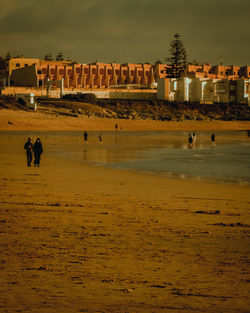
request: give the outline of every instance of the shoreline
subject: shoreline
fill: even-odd
[[[87,312],[140,313],[191,312],[246,312],[248,308],[248,282],[247,277],[249,254],[249,186],[243,186],[210,182],[184,180],[144,174],[133,170],[123,170],[97,166],[84,162],[50,156],[45,152],[42,156],[40,167],[27,167],[25,152],[18,136],[0,136],[0,182],[1,194],[0,203],[1,225],[0,248],[1,281],[0,288],[0,309],[10,311],[64,313]]]
[[[186,131],[212,131],[235,130],[250,130],[250,121],[223,121],[219,120],[203,121],[160,121],[145,119],[145,120],[97,118],[89,118],[85,116],[73,117],[65,117],[36,112],[14,111],[15,110],[2,109],[0,112],[0,130],[25,130],[30,131],[41,130],[46,130],[50,131],[55,130],[71,130],[104,131],[114,131],[116,122],[122,131],[152,131],[163,130]]]

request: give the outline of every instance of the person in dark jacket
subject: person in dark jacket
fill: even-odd
[[[26,150],[27,160],[27,165],[30,166],[31,166],[31,164],[33,156],[33,146],[32,139],[30,138],[27,139],[29,140],[25,143],[24,148]]]
[[[83,137],[84,135],[84,140],[86,144],[88,141],[88,134],[85,130]]]
[[[42,144],[40,138],[37,138],[36,142],[35,143],[33,148],[35,160],[34,161],[34,166],[35,166],[39,167],[40,163],[41,154],[43,153],[43,149]]]

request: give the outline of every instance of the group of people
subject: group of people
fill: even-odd
[[[194,133],[189,133],[188,141],[189,143],[189,147],[192,148],[196,141],[196,134]],[[213,147],[215,144],[215,135],[213,132],[211,135],[211,141]]]
[[[85,131],[83,135],[84,139],[84,142],[87,143],[88,141],[88,133]],[[103,136],[101,132],[98,137],[99,143],[101,143],[103,139]]]
[[[27,164],[30,168],[33,158],[33,154],[34,156],[34,166],[39,168],[40,164],[41,154],[43,153],[43,149],[42,144],[40,138],[37,138],[35,144],[33,144],[32,138],[29,137],[27,141],[24,146],[24,148],[26,151],[27,160]],[[188,140],[190,149],[194,144],[196,140],[196,134],[194,133],[190,133]],[[89,142],[88,141],[88,133],[85,131],[83,135],[85,143]],[[211,135],[211,139],[212,145],[215,145],[215,135],[213,132]],[[98,137],[99,142],[101,143],[103,139],[103,136],[101,132]]]
[[[43,149],[42,144],[40,138],[37,138],[35,143],[33,145],[33,141],[32,138],[29,137],[27,141],[24,146],[24,148],[26,151],[27,160],[27,164],[30,168],[33,158],[33,154],[34,156],[34,165],[35,167],[39,167],[40,166],[40,162],[41,154],[43,153]]]
[[[196,140],[196,134],[194,133],[190,133],[189,136],[189,140],[188,138],[189,144],[189,146],[192,147]]]

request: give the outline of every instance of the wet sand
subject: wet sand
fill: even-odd
[[[91,166],[87,163],[54,158],[45,154],[42,158],[40,168],[27,167],[22,143],[0,135],[0,270],[0,312],[68,313],[83,312],[115,312],[124,313],[147,312],[249,312],[249,277],[248,273],[249,257],[249,186],[242,186],[169,179],[140,173]]]

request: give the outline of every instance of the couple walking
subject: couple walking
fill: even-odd
[[[34,158],[35,158],[34,162],[34,166],[38,166],[39,168],[41,155],[43,152],[42,144],[40,138],[37,138],[37,139],[34,145],[33,146],[32,138],[28,138],[28,141],[25,143],[24,148],[26,150],[27,160],[27,165],[30,166],[33,158],[33,152],[34,154]]]

